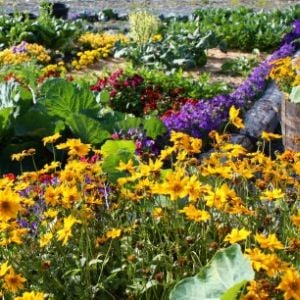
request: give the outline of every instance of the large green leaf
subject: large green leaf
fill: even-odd
[[[245,282],[254,278],[254,273],[249,260],[244,257],[238,244],[235,244],[225,249],[219,250],[214,256],[209,264],[202,269],[200,271],[196,276],[187,278],[182,280],[178,283],[176,285],[171,292],[170,296],[170,300],[214,300],[219,300],[225,294],[227,290],[235,286],[235,289],[231,293],[236,291],[237,288],[241,288]],[[230,298],[222,298],[224,300]],[[238,283],[240,286],[236,286]]]
[[[59,117],[64,119],[68,117],[71,113],[82,113],[88,116],[93,117],[97,117],[99,106],[94,98],[93,94],[90,90],[85,87],[79,87],[74,84],[63,79],[55,78],[46,81],[44,85],[41,88],[41,92],[43,96],[43,100],[41,102],[46,108],[49,115]]]
[[[126,173],[120,171],[115,168],[119,166],[120,161],[127,162],[134,157],[135,149],[135,144],[133,141],[121,140],[107,140],[101,149],[103,154],[104,159],[102,167],[104,171],[108,174],[108,179],[114,183],[118,178],[125,176]]]
[[[37,137],[41,138],[53,134],[55,130],[55,122],[50,116],[45,113],[35,109],[31,109],[16,119],[14,128],[16,136],[26,136]]]
[[[66,120],[66,123],[70,128],[74,135],[78,136],[84,143],[90,143],[95,145],[103,143],[105,140],[111,137],[111,134],[102,127],[99,121],[96,120],[85,115],[77,113],[72,113],[74,114],[70,114]]]

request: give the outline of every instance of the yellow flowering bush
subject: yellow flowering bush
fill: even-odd
[[[248,153],[242,146],[228,143],[228,136],[213,132],[209,135],[214,145],[214,150],[208,154],[202,154],[202,140],[179,132],[171,132],[170,145],[155,156],[135,157],[120,162],[115,171],[120,171],[118,179],[109,179],[105,170],[106,164],[104,152],[76,139],[63,140],[59,133],[43,138],[44,145],[53,149],[54,158],[56,151],[67,151],[69,158],[63,165],[56,161],[35,172],[24,172],[18,176],[5,176],[0,179],[0,253],[0,289],[5,296],[21,299],[31,296],[39,299],[46,295],[54,299],[104,299],[108,295],[115,298],[148,299],[168,299],[170,291],[177,281],[184,277],[194,275],[219,249],[238,242],[255,270],[255,280],[249,282],[240,299],[297,299],[300,294],[299,256],[300,242],[299,236],[300,224],[299,197],[300,153],[286,151],[272,159],[261,149],[254,153]],[[12,156],[16,164],[35,155],[33,148]],[[232,110],[231,123],[242,124],[236,110]],[[274,138],[265,134],[264,138]],[[144,289],[151,284],[152,289]]]
[[[36,61],[40,63],[45,63],[50,62],[51,58],[47,50],[42,46],[35,43],[32,44],[30,43],[23,42],[20,44],[12,47],[8,49],[6,49],[0,52],[0,64],[11,65],[15,65],[20,64],[25,62]]]
[[[300,85],[300,59],[299,57],[293,60],[291,57],[288,56],[283,58],[276,60],[271,63],[272,64],[272,68],[270,72],[269,77],[276,82],[276,83],[280,88],[283,92],[290,94],[291,91],[293,87]]]
[[[78,43],[88,50],[82,51],[77,53],[78,59],[72,60],[72,64],[76,69],[80,69],[96,62],[97,60],[109,57],[116,42],[119,41],[124,43],[128,41],[128,39],[125,35],[121,34],[112,35],[105,33],[85,33],[79,38]]]

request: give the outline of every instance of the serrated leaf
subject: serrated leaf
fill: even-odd
[[[98,121],[92,118],[86,116],[82,114],[76,114],[72,113],[74,114],[69,115],[67,119],[66,118],[66,123],[70,128],[74,135],[79,137],[83,143],[90,143],[94,145],[103,143],[106,139],[110,138],[111,134],[108,131],[104,130]]]
[[[170,300],[189,300],[193,299],[210,300],[219,300],[222,295],[229,289],[236,285],[254,278],[254,273],[249,260],[244,257],[238,244],[235,244],[225,249],[219,250],[214,256],[209,264],[201,270],[196,276],[184,279],[178,283],[173,289],[170,295]]]

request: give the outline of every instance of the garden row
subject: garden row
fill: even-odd
[[[185,300],[194,298],[231,300],[236,299],[300,299],[299,248],[299,229],[300,225],[299,198],[300,155],[289,150],[282,153],[268,153],[269,142],[282,136],[263,131],[255,152],[249,153],[241,146],[230,142],[230,134],[245,127],[239,113],[250,108],[267,87],[272,78],[284,92],[291,93],[299,85],[299,61],[292,59],[300,36],[300,22],[292,20],[298,17],[299,6],[281,12],[256,12],[242,8],[237,11],[208,10],[196,12],[197,17],[194,21],[160,23],[150,12],[138,11],[129,16],[131,27],[129,35],[100,33],[82,21],[57,20],[50,17],[46,8],[36,20],[1,17],[7,34],[0,57],[1,66],[0,101],[1,172],[6,173],[0,180],[0,294],[7,299],[158,299]],[[281,46],[256,67],[239,87],[234,90],[225,84],[209,82],[209,75],[203,75],[198,79],[185,76],[181,68],[199,67],[206,63],[207,49],[220,45],[235,48],[231,35],[241,39],[245,30],[242,24],[247,24],[248,39],[257,40],[263,50]],[[133,65],[96,77],[87,71],[82,77],[70,72],[71,68],[79,69],[113,55],[132,60]],[[219,21],[220,27],[211,28],[213,18]],[[229,20],[241,29],[225,27]],[[274,25],[272,32],[266,29],[271,19]],[[240,42],[240,47],[249,49],[249,44]],[[220,33],[223,26],[231,34]]]

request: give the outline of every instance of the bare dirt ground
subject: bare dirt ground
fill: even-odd
[[[183,73],[187,76],[191,76],[197,79],[203,73],[211,73],[211,82],[224,82],[228,84],[233,87],[239,86],[245,79],[241,76],[232,76],[226,75],[221,72],[221,67],[223,63],[227,60],[231,59],[235,59],[242,56],[249,58],[253,55],[251,54],[238,51],[229,51],[226,53],[222,52],[218,49],[208,49],[208,58],[207,63],[204,67],[194,70]],[[109,58],[111,59],[102,60],[96,64],[92,65],[87,68],[77,71],[72,71],[70,75],[77,77],[86,76],[97,77],[101,77],[104,73],[108,72],[112,72],[119,68],[125,68],[127,63],[124,59]],[[262,55],[257,59],[262,60],[265,58],[265,55]]]

